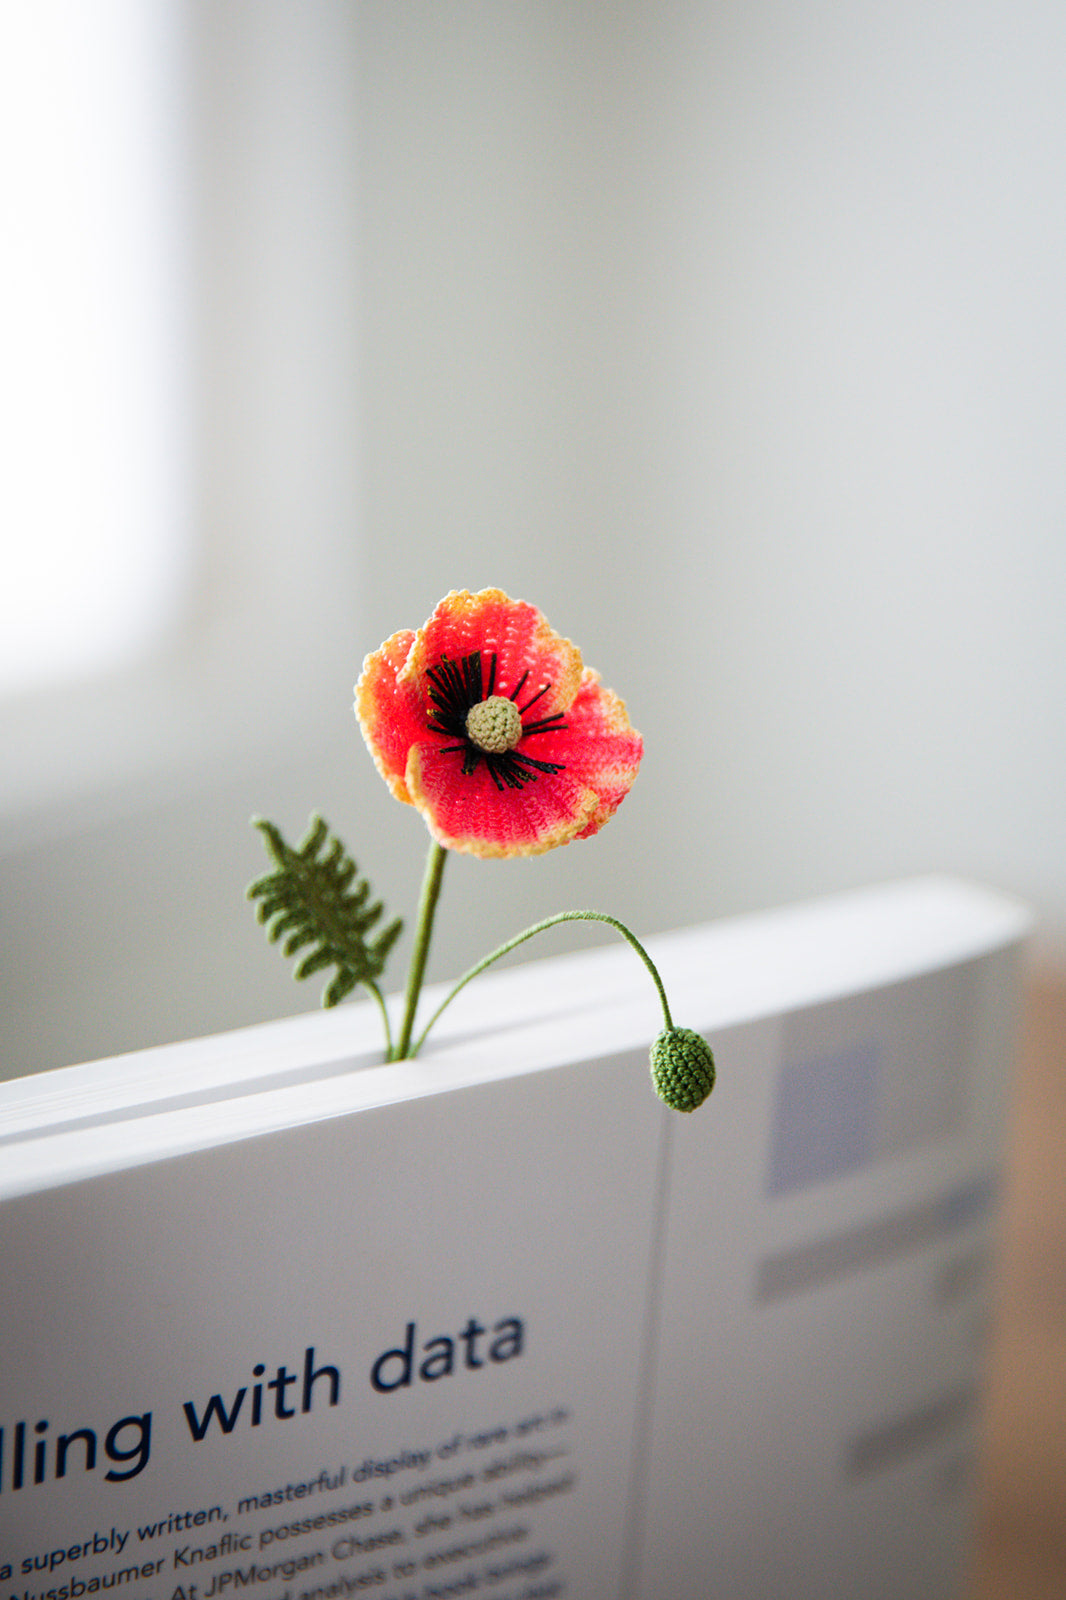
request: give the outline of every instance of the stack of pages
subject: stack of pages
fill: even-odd
[[[677,1023],[706,1034],[720,1074],[712,1099],[688,1117],[668,1111],[652,1095],[646,1052],[661,1023],[652,985],[624,944],[501,971],[466,988],[417,1062],[381,1065],[377,1010],[362,1004],[0,1084],[0,1600],[76,1600],[114,1590],[132,1600],[343,1600],[367,1594],[387,1600],[767,1600],[771,1599],[945,1600],[960,1582],[970,1534],[1003,1128],[1026,913],[1016,903],[965,883],[929,878],[651,939]]]

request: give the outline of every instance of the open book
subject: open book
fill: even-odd
[[[0,1084],[0,1600],[75,1600],[113,1590],[132,1600],[340,1600],[368,1594],[388,1600],[711,1600],[862,1596],[864,1600],[946,1600],[966,1559],[1005,1099],[1025,912],[1011,900],[949,879],[923,879],[649,940],[679,1024],[704,1031],[716,1051],[718,1088],[691,1117],[669,1112],[652,1096],[646,1052],[660,1024],[654,991],[624,945],[532,963],[483,978],[460,995],[417,1062],[379,1065],[377,1011],[361,1004]]]

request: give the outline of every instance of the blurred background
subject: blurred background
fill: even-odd
[[[399,627],[419,625],[448,588],[496,585],[536,603],[626,700],[647,748],[640,780],[612,825],[594,840],[531,862],[450,861],[430,976],[447,976],[529,921],[567,905],[605,906],[644,933],[900,875],[947,869],[1014,891],[1035,905],[1044,1124],[1066,967],[1066,10],[1052,0],[507,0],[37,0],[0,9],[2,438],[0,636],[0,902],[3,918],[0,1073],[14,1075],[315,1007],[317,992],[293,986],[242,897],[266,861],[247,819],[263,811],[294,837],[320,808],[395,912],[413,911],[426,843],[420,818],[390,799],[363,748],[349,705],[363,655]],[[1062,1281],[1066,1229],[1056,1200],[1048,1224],[1060,1253],[1015,1288]],[[1061,1287],[1042,1304],[1066,1340]]]
[[[263,811],[294,836],[320,807],[394,910],[412,909],[426,839],[419,816],[391,800],[364,749],[349,706],[363,655],[399,627],[419,625],[448,588],[498,585],[537,604],[626,700],[648,749],[639,781],[615,821],[594,840],[527,862],[450,861],[433,971],[447,976],[532,919],[566,905],[607,905],[643,933],[928,869],[965,873],[1022,895],[1038,908],[1038,956],[1066,964],[1066,11],[1038,0],[925,0],[884,6],[845,0],[479,3],[366,0],[46,0],[2,10],[4,346],[0,686],[4,1072],[13,1074],[314,1007],[318,993],[292,984],[242,898],[266,860],[248,816]]]

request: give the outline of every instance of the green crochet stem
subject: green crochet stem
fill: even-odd
[[[385,1060],[390,1062],[393,1058],[393,1049],[389,1016],[384,996],[378,985],[373,980],[363,979],[363,985],[373,997],[379,1009],[382,1018],[386,1044],[386,1051]]]
[[[670,1030],[673,1025],[665,990],[660,975],[651,958],[634,934],[622,923],[608,914],[590,910],[571,910],[556,914],[533,925],[501,945],[469,969],[458,981],[430,1018],[408,1055],[397,1055],[396,1059],[408,1059],[417,1056],[430,1031],[447,1006],[470,981],[498,960],[528,940],[552,927],[565,922],[587,921],[603,923],[611,927],[627,941],[645,965],[657,989],[663,1013],[665,1027]]]
[[[436,908],[439,897],[447,850],[435,841],[431,840],[425,868],[417,919],[415,942],[408,971],[403,1018],[395,1050],[390,1050],[386,1059],[393,1060],[412,1059],[423,1040],[418,1041],[413,1051],[410,1047],[415,1017],[426,966]]]

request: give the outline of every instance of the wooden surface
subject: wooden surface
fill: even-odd
[[[1066,1600],[1066,974],[1033,982],[1028,1003],[1011,1137],[999,1305],[992,1349],[991,1392],[982,1477],[982,1516],[976,1570],[965,1600]]]

